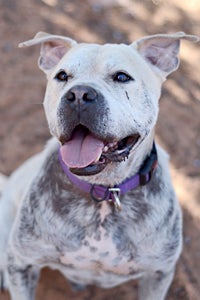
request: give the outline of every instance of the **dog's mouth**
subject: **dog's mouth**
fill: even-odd
[[[67,165],[71,172],[77,175],[93,175],[98,173],[102,171],[106,166],[108,164],[112,162],[121,162],[128,158],[131,149],[135,146],[141,136],[138,134],[128,136],[118,141],[110,142],[106,142],[96,138],[86,127],[78,125],[74,130],[70,139],[66,142],[61,139],[62,145],[60,151],[63,162]]]

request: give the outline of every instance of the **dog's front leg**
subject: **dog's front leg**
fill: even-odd
[[[17,261],[13,255],[12,257],[9,253],[8,266],[7,270],[8,272],[8,278],[9,290],[11,295],[11,299],[14,300],[34,300],[35,298],[35,291],[39,276],[39,268],[34,266],[34,267],[30,265],[24,265],[18,262]]]
[[[171,271],[166,273],[162,272],[155,272],[157,273],[150,274],[142,278],[141,279],[139,283],[139,300],[164,300],[167,293],[169,287],[172,281],[174,274],[174,270]]]

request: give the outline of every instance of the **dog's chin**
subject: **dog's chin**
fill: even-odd
[[[129,158],[129,154],[132,149],[138,142],[140,138],[140,134],[134,134],[134,135],[126,137],[118,142],[108,144],[108,146],[104,148],[104,150],[101,155],[98,161],[95,162],[85,167],[81,168],[70,168],[70,171],[75,174],[79,176],[89,176],[97,174],[103,171],[108,164],[115,163],[119,163],[124,161]]]

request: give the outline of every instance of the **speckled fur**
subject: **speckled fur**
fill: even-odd
[[[58,161],[59,137],[69,136],[71,128],[76,124],[78,115],[72,117],[63,103],[67,90],[76,84],[86,84],[101,92],[101,103],[82,113],[81,122],[100,138],[104,136],[107,140],[120,139],[130,134],[139,133],[141,138],[130,154],[128,159],[123,162],[109,164],[100,174],[82,177],[92,183],[112,186],[135,174],[151,149],[154,136],[154,127],[157,119],[158,107],[161,86],[166,76],[178,67],[177,56],[180,38],[195,39],[182,33],[171,35],[161,35],[143,38],[129,46],[123,45],[100,45],[78,44],[69,38],[59,37],[39,33],[36,38],[23,44],[29,46],[43,42],[39,66],[47,74],[48,82],[44,103],[45,110],[51,133],[55,136],[48,143],[44,151],[29,160],[13,173],[3,190],[0,206],[0,275],[3,289],[9,285],[12,300],[33,300],[40,269],[45,266],[60,270],[71,282],[83,285],[92,284],[107,288],[112,287],[132,279],[139,278],[139,300],[163,300],[173,277],[175,265],[181,251],[182,237],[182,220],[180,208],[172,186],[168,168],[168,157],[158,145],[158,165],[149,184],[140,186],[121,197],[122,211],[118,212],[113,205],[106,202],[96,203],[89,196],[72,185],[64,174]],[[116,85],[111,76],[115,70],[128,71],[134,78],[134,82]],[[55,74],[61,69],[68,69],[74,78],[67,84],[55,82]],[[158,51],[161,42],[161,53]],[[50,40],[55,43],[48,44]],[[156,51],[157,63],[154,51]]]

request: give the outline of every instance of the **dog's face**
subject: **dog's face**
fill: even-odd
[[[157,117],[157,103],[160,91],[160,86],[159,81],[149,67],[133,48],[125,45],[103,45],[105,46],[81,44],[76,46],[69,50],[55,68],[48,75],[48,85],[44,105],[51,132],[61,141],[64,146],[62,151],[64,159],[70,168],[74,171],[82,174],[95,173],[100,171],[110,162],[120,162],[151,132],[155,124]]]
[[[68,38],[40,33],[32,40],[23,44],[28,45],[42,43],[41,55],[39,63],[40,67],[47,75],[48,81],[44,103],[46,115],[51,133],[59,139],[62,144],[61,153],[64,161],[73,172],[80,175],[88,175],[95,174],[101,171],[110,163],[119,163],[133,153],[153,131],[157,119],[158,109],[158,102],[160,95],[161,86],[167,75],[177,68],[179,62],[177,57],[181,38],[193,40],[194,37],[179,33],[172,35],[157,35],[144,38],[128,46],[123,44],[118,45],[114,44],[99,45],[93,44],[79,44]]]

